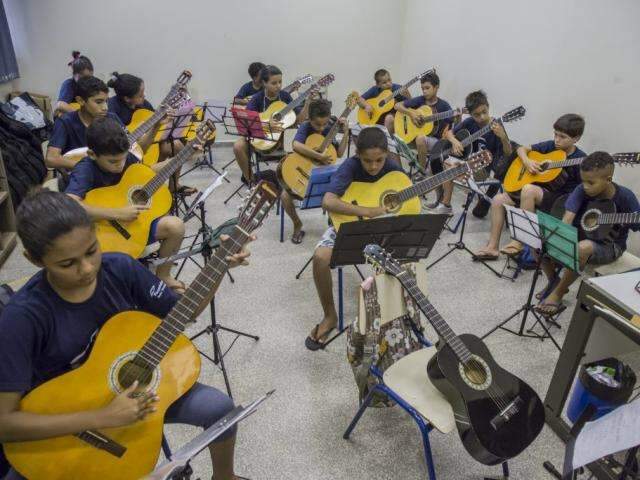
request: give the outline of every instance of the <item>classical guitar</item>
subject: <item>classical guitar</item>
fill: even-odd
[[[527,155],[530,160],[540,164],[542,171],[537,174],[531,174],[525,167],[521,159],[518,157],[512,162],[505,176],[503,186],[505,191],[510,192],[516,192],[521,190],[526,184],[550,184],[548,188],[557,189],[566,181],[566,176],[562,169],[566,167],[580,165],[586,157],[582,157],[570,159],[566,159],[566,153],[561,150],[556,150],[545,154],[538,152],[530,151]],[[612,154],[615,163],[634,165],[640,163],[640,152],[629,152],[625,153],[616,153]]]
[[[296,198],[302,199],[305,194],[312,169],[320,164],[318,161],[306,157],[298,153],[294,152],[290,154],[278,165],[277,172],[280,182],[289,193]],[[308,136],[305,142],[305,146],[320,153],[331,155],[331,163],[335,163],[337,159],[337,151],[332,143],[340,128],[340,124],[337,120],[332,126],[325,136],[315,133]],[[346,107],[339,118],[346,119],[357,104],[358,92],[352,92],[346,99]]]
[[[96,410],[105,406],[118,394],[138,379],[141,391],[154,390],[158,395],[157,410],[140,421],[124,427],[79,432],[74,435],[35,441],[4,443],[3,448],[12,466],[23,476],[32,480],[78,480],[95,479],[108,480],[139,479],[152,471],[157,461],[161,442],[165,412],[170,405],[190,388],[198,378],[200,367],[199,354],[191,342],[182,334],[187,323],[192,322],[213,297],[228,268],[227,257],[238,252],[248,240],[251,232],[259,226],[277,198],[277,189],[272,183],[260,182],[248,198],[228,241],[223,242],[164,320],[145,312],[135,311],[121,312],[106,322],[99,331],[89,357],[82,366],[45,383],[28,393],[20,402],[20,411],[47,415]]]
[[[492,357],[488,349],[481,339],[471,334],[456,335],[418,287],[415,280],[394,258],[378,245],[371,244],[364,248],[365,258],[381,269],[397,278],[435,329],[440,339],[437,345],[437,352],[428,362],[427,373],[435,387],[445,396],[452,406],[459,435],[465,448],[473,458],[486,465],[496,465],[516,456],[526,449],[540,433],[545,421],[544,408],[537,394],[523,381],[500,367]]]
[[[399,171],[393,171],[386,174],[374,183],[358,182],[352,182],[340,199],[347,203],[368,207],[374,207],[385,206],[392,215],[406,215],[419,214],[421,210],[420,196],[435,189],[444,183],[478,170],[490,164],[492,160],[491,153],[487,150],[482,150],[470,156],[467,160],[452,168],[414,184],[407,175]],[[336,230],[344,223],[363,219],[359,217],[335,213],[330,213],[330,218]]]
[[[89,191],[84,200],[87,205],[106,208],[120,208],[130,205],[148,205],[148,209],[141,212],[136,220],[129,222],[100,220],[96,222],[96,235],[103,251],[127,253],[134,258],[139,258],[145,249],[148,240],[151,223],[168,212],[172,203],[172,197],[165,182],[196,152],[194,147],[204,144],[215,127],[212,121],[208,120],[200,126],[194,139],[188,142],[186,146],[156,174],[149,166],[141,163],[132,164],[127,168],[118,184]]]
[[[399,136],[405,143],[409,143],[415,140],[418,135],[429,135],[434,129],[437,122],[443,120],[461,115],[467,112],[466,108],[458,108],[446,111],[434,113],[431,107],[426,104],[418,108],[409,110],[416,112],[419,116],[417,125],[413,120],[410,115],[399,111],[395,113],[394,122],[394,126],[395,134]]]
[[[381,117],[386,113],[392,110],[395,105],[395,98],[402,90],[410,88],[415,83],[419,81],[426,74],[434,72],[432,68],[412,78],[406,83],[396,90],[392,91],[389,88],[384,90],[376,97],[364,101],[373,108],[370,114],[363,108],[358,109],[358,123],[365,125],[376,125]]]
[[[297,117],[294,109],[303,104],[307,97],[321,88],[327,86],[333,82],[335,78],[333,74],[327,74],[316,81],[304,92],[301,93],[298,97],[288,104],[280,100],[271,103],[267,109],[260,114],[261,121],[266,124],[272,120],[280,123],[281,130],[276,131],[272,131],[270,127],[265,125],[265,139],[253,139],[251,143],[254,149],[261,151],[268,151],[275,147],[280,139],[284,130],[295,124]]]
[[[582,230],[587,238],[593,240],[603,240],[611,235],[612,231],[619,226],[637,225],[640,224],[640,212],[617,212],[613,200],[602,200],[593,200],[587,203],[587,206],[579,216],[579,226]]]
[[[141,109],[134,111],[132,120],[127,127],[128,132],[128,138],[131,146],[129,150],[142,160],[144,155],[145,163],[152,164],[156,163],[159,153],[159,147],[157,143],[153,143],[144,154],[137,141],[154,127],[154,125],[164,117],[169,108],[176,108],[182,104],[187,98],[186,86],[191,77],[191,73],[185,70],[178,78],[176,83],[172,86],[168,94],[155,112],[145,109]],[[67,151],[63,156],[63,158],[72,160],[76,163],[87,156],[87,146]]]
[[[470,155],[472,143],[491,131],[492,122],[506,123],[519,120],[523,118],[526,112],[525,107],[519,106],[503,115],[502,117],[495,119],[487,125],[472,134],[466,129],[459,130],[455,135],[465,149],[464,156]],[[450,141],[443,138],[434,145],[429,154],[430,160],[438,159],[442,161],[452,154],[452,145]]]

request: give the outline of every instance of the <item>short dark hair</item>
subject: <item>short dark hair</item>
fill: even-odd
[[[130,144],[125,130],[117,120],[108,116],[96,118],[87,129],[86,133],[87,147],[97,155],[117,155],[128,151]]]
[[[488,99],[486,93],[482,90],[477,90],[479,91],[474,91],[468,94],[465,100],[465,106],[469,114],[479,107],[483,105],[489,106]]]
[[[273,76],[278,75],[282,75],[282,71],[276,66],[272,65],[267,65],[262,68],[260,72],[260,76],[262,81],[266,83]]]
[[[606,168],[610,166],[614,167],[614,160],[612,156],[608,153],[603,151],[597,151],[590,154],[584,159],[580,165],[580,171],[591,171]]]
[[[142,78],[129,74],[120,74],[117,72],[113,72],[112,77],[107,83],[107,87],[113,88],[117,96],[122,99],[124,97],[134,97],[138,92],[143,82]]]
[[[79,74],[86,70],[94,71],[93,65],[89,58],[85,56],[80,54],[80,51],[72,51],[72,61],[68,63],[71,68],[74,75]]]
[[[330,101],[325,99],[317,99],[310,102],[308,112],[309,118],[318,118],[327,117],[331,115],[331,109],[332,105]]]
[[[577,114],[571,113],[560,116],[556,121],[553,126],[554,130],[559,131],[573,138],[579,137],[583,134],[585,126],[585,121],[583,117]]]
[[[108,93],[108,88],[106,84],[101,80],[93,76],[90,76],[81,78],[77,81],[76,88],[76,94],[80,97],[86,101],[90,97],[102,92],[103,93]]]
[[[374,127],[368,127],[363,129],[362,129],[357,138],[357,150],[360,152],[372,148],[379,148],[383,150],[387,150],[388,146],[386,135],[380,128]]]
[[[378,69],[374,74],[374,79],[377,84],[384,75],[390,75],[389,71],[385,69]]]
[[[248,73],[249,75],[252,79],[258,75],[265,66],[266,65],[261,62],[254,62],[249,65],[248,69]]]
[[[437,87],[440,85],[440,81],[439,77],[435,71],[426,74],[421,77],[421,83],[430,83],[432,86]]]
[[[41,261],[49,248],[56,239],[78,227],[93,228],[93,223],[85,209],[75,200],[66,194],[59,192],[54,192],[42,187],[35,187],[22,202],[18,208],[16,214],[17,232],[25,249],[33,260]]]

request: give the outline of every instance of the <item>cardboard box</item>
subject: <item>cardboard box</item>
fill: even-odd
[[[28,93],[28,94],[34,101],[43,112],[45,116],[48,120],[53,121],[53,111],[51,102],[51,98],[49,96],[31,92],[19,92],[17,91],[10,94],[10,99],[11,99],[24,93]]]

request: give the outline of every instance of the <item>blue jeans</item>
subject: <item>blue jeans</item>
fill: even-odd
[[[165,424],[186,424],[201,427],[205,429],[211,426],[234,408],[233,401],[225,394],[213,387],[196,382],[192,388],[170,406],[166,412],[165,419]],[[26,479],[12,468],[3,480],[24,480]],[[217,439],[217,441],[223,441],[235,435],[236,431],[236,425]]]

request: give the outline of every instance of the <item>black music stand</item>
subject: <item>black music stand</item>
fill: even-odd
[[[340,269],[345,266],[351,265],[355,266],[366,263],[363,252],[365,246],[372,243],[378,244],[400,261],[416,261],[427,258],[433,247],[440,236],[448,216],[444,214],[405,215],[377,218],[361,221],[348,222],[341,225],[338,231],[330,262],[330,267]],[[338,333],[324,343],[324,348],[343,333],[347,329],[341,326]],[[339,286],[339,294],[342,298],[342,285]],[[338,317],[343,318],[343,314],[341,310]],[[341,284],[341,275],[338,282]]]
[[[265,139],[272,138],[273,132],[270,123],[262,121],[258,112],[244,109],[232,108],[231,111],[232,116],[226,115],[222,118],[225,131],[228,135],[242,137],[246,140],[248,147],[249,165],[251,169],[251,162],[254,152],[251,142],[254,139]],[[249,186],[241,182],[240,186],[228,197],[223,202],[225,205],[245,187]]]

